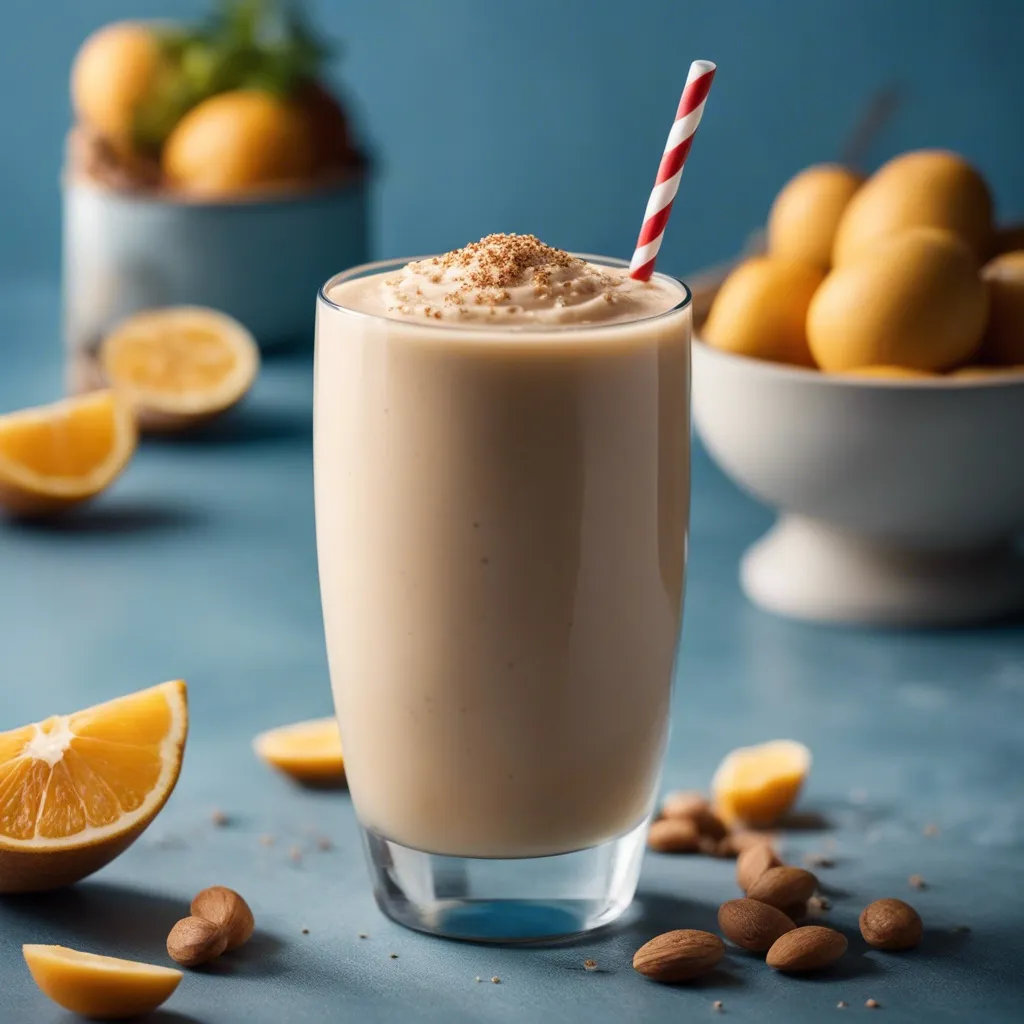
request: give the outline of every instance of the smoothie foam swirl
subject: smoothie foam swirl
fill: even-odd
[[[348,303],[363,311],[395,318],[473,327],[564,326],[633,321],[665,312],[681,302],[681,290],[662,281],[638,282],[628,277],[628,270],[596,265],[547,245],[532,235],[493,234],[450,253],[409,263],[394,273],[369,278],[356,295],[350,287],[345,294]]]

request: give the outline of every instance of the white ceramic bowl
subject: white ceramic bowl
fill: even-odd
[[[179,304],[211,306],[245,323],[263,347],[311,337],[316,296],[321,282],[343,269],[367,261],[368,216],[365,178],[350,183],[295,196],[236,202],[193,202],[116,190],[84,179],[70,178],[64,186],[63,267],[66,342],[73,357],[93,351],[104,334],[120,319],[143,308]]]
[[[1024,527],[1024,373],[979,379],[890,379],[841,377],[754,360],[719,351],[695,339],[693,345],[693,409],[697,428],[711,455],[735,482],[781,514],[774,528],[746,552],[739,569],[744,590],[755,603],[778,613],[810,620],[891,625],[952,625],[993,619],[1024,611],[1024,560],[1016,543]]]

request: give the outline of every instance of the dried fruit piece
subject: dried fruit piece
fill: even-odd
[[[784,866],[774,850],[768,843],[762,843],[753,846],[739,854],[736,867],[736,877],[741,890],[748,892],[752,885],[768,870],[775,867]]]
[[[725,954],[725,945],[718,936],[702,930],[685,929],[666,932],[652,939],[637,950],[633,958],[633,969],[657,982],[672,983],[689,981],[708,973],[716,966]]]
[[[818,881],[812,873],[803,869],[789,866],[780,866],[768,869],[753,883],[747,892],[748,897],[782,909],[798,904],[803,904],[813,895],[818,886]]]
[[[653,850],[666,853],[689,853],[698,851],[700,836],[696,826],[691,818],[664,818],[652,823],[648,837],[648,847]]]
[[[783,972],[805,972],[823,969],[837,962],[846,951],[848,944],[846,937],[836,930],[821,926],[811,925],[797,928],[782,935],[769,949],[766,959],[768,966]]]
[[[779,740],[757,746],[736,749],[725,757],[716,771],[712,781],[713,804],[720,817],[729,825],[741,823],[756,827],[770,827],[794,804],[811,765],[811,753],[803,744],[788,740]]]
[[[859,922],[861,933],[867,943],[876,948],[888,950],[901,950],[916,947],[920,943],[923,933],[923,926],[921,918],[915,909],[903,901],[895,898],[885,898],[877,900],[865,907],[860,916]]]
[[[77,951],[61,946],[23,945],[23,954],[34,981],[43,993],[63,1008],[86,1017],[106,1020],[132,1018],[151,1013],[174,992],[182,977],[182,972],[174,969]]]
[[[734,899],[722,904],[718,912],[719,928],[729,940],[746,949],[758,952],[767,951],[780,936],[796,928],[794,922],[780,910],[767,904],[751,899]]]
[[[249,940],[254,932],[255,924],[251,909],[242,896],[232,889],[222,886],[212,886],[203,890],[193,898],[190,909],[192,916],[203,919],[210,922],[226,932],[227,937],[226,952],[237,948]]]
[[[207,920],[197,917],[189,917],[180,920],[175,924],[168,935],[167,944],[167,952],[174,961],[186,967],[196,967],[219,957],[227,947],[228,935],[226,930]]]

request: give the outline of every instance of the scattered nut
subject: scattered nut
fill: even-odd
[[[841,1000],[837,1004],[837,1008],[843,1009],[848,1007],[848,1002]]]
[[[254,917],[248,904],[235,890],[222,886],[213,886],[203,890],[193,898],[190,909],[192,916],[205,920],[224,930],[227,937],[226,949],[230,951],[242,945],[250,939],[255,927]]]
[[[494,984],[499,984],[501,983],[501,979],[497,976],[493,976],[490,981]]]
[[[397,959],[399,955],[395,952],[391,952],[390,954],[389,952],[389,958],[393,959]]]
[[[768,966],[783,972],[806,972],[822,969],[836,963],[846,951],[848,944],[846,937],[833,929],[821,926],[811,925],[797,928],[780,936],[768,951],[766,959]]]
[[[482,977],[480,976],[476,976],[474,980],[477,984],[482,982]]]
[[[814,894],[807,902],[807,909],[814,911],[826,911],[831,909],[832,904],[827,898],[819,894]]]
[[[704,813],[710,810],[710,806],[704,795],[696,791],[679,791],[668,794],[662,805],[661,812],[663,817],[672,818],[690,818],[696,815]]]
[[[870,997],[865,1003],[865,1007],[872,1009],[876,1009],[880,1008],[881,1004],[874,999]]]
[[[301,934],[305,935],[309,935],[310,931],[308,927],[302,927],[301,930]]]
[[[873,902],[862,910],[859,920],[861,933],[867,943],[876,948],[888,950],[901,950],[916,947],[922,939],[923,929],[922,921],[916,910],[902,900],[891,898],[885,898]]]
[[[751,899],[734,899],[722,904],[718,911],[718,927],[730,941],[743,948],[758,952],[767,951],[780,936],[797,928],[792,920],[780,910],[768,904]]]
[[[917,874],[912,874],[908,880],[910,886],[915,889],[920,890],[927,888],[927,884],[921,875]]]
[[[331,840],[324,836],[318,836],[316,840],[316,846],[319,851],[326,852],[333,850],[333,844]]]
[[[189,917],[180,920],[174,925],[168,936],[166,945],[168,953],[175,962],[186,967],[195,967],[216,959],[226,950],[228,938],[227,932],[208,920],[196,917]]]
[[[222,827],[227,825],[230,820],[228,815],[223,811],[219,809],[216,809],[211,812],[211,822],[216,827]]]
[[[782,862],[769,844],[763,843],[752,846],[739,854],[736,867],[736,877],[741,890],[748,892],[755,882],[770,868],[782,866]]]
[[[598,966],[597,962],[592,959],[586,959],[583,964],[585,970],[590,971],[597,970]]]
[[[667,983],[686,982],[707,974],[715,967],[725,954],[725,945],[718,936],[702,930],[684,929],[670,931],[655,937],[639,948],[634,955],[632,964],[635,970],[657,982]]]
[[[366,939],[368,938],[368,934],[366,933],[358,933],[358,938],[361,939]]]
[[[699,831],[691,818],[664,818],[652,823],[648,836],[648,847],[658,852],[669,853],[688,853],[697,851],[700,838]]]
[[[771,867],[759,877],[746,892],[748,897],[782,909],[797,903],[805,903],[815,892],[818,887],[817,878],[810,872],[799,868],[787,866]]]
[[[712,1003],[712,1008],[714,1011],[721,1012],[724,1008],[723,1002],[721,1000],[717,1000]]]

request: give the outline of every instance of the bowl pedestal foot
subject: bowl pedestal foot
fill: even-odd
[[[821,522],[796,515],[783,515],[769,532],[748,549],[740,564],[740,580],[746,595],[758,606],[781,615],[811,621],[888,626],[953,626],[992,621],[1024,613],[1024,553],[1011,541],[977,551],[943,552],[908,551],[850,535]]]

